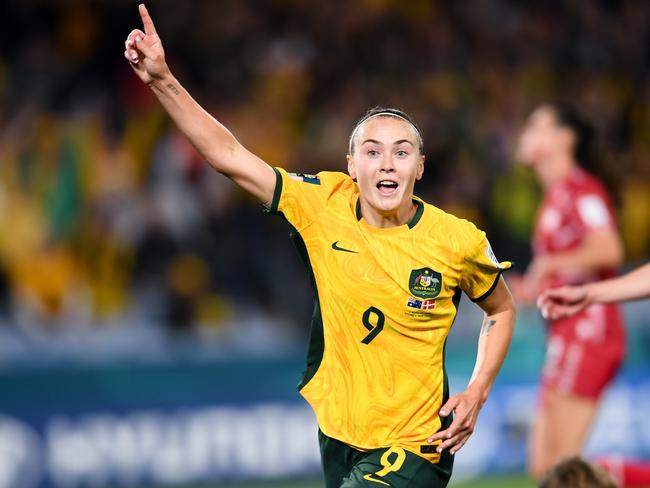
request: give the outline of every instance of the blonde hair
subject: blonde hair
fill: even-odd
[[[423,145],[423,140],[419,129],[412,118],[407,113],[395,108],[379,107],[374,107],[366,112],[357,122],[351,133],[349,140],[349,154],[352,155],[355,148],[355,142],[354,140],[359,129],[365,122],[372,118],[379,117],[390,117],[402,120],[412,126],[416,134],[416,140],[420,154],[424,154]]]

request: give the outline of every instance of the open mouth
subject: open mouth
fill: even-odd
[[[383,195],[391,195],[396,191],[398,187],[398,183],[394,181],[390,180],[381,180],[376,185],[379,191]]]

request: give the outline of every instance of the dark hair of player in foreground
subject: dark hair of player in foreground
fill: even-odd
[[[578,457],[572,457],[558,463],[544,475],[539,484],[539,488],[617,488],[614,482],[603,469]]]

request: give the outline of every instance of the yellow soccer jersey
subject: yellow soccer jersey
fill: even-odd
[[[416,198],[418,210],[409,224],[390,228],[378,228],[370,225],[361,216],[358,187],[347,174],[336,172],[322,172],[315,176],[288,173],[276,168],[277,183],[270,211],[281,214],[294,227],[296,242],[310,273],[315,302],[307,365],[299,390],[315,412],[319,426],[324,434],[361,450],[395,446],[409,450],[435,463],[440,457],[425,440],[442,427],[438,411],[449,395],[444,365],[445,340],[454,320],[462,289],[473,301],[481,300],[492,291],[501,272],[511,266],[510,262],[499,263],[494,256],[485,235],[470,222],[455,217]]]

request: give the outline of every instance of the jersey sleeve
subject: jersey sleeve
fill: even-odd
[[[470,238],[468,244],[468,252],[465,257],[463,275],[461,279],[461,287],[471,300],[475,302],[480,301],[489,296],[496,286],[501,273],[512,267],[512,262],[508,261],[499,262],[493,252],[485,233],[479,230],[474,227],[470,233]]]
[[[608,230],[614,228],[614,216],[606,198],[601,194],[597,192],[590,192],[579,195],[575,200],[575,210],[581,224],[585,229],[592,230]]]
[[[313,175],[298,173],[289,173],[281,168],[274,168],[276,175],[276,185],[272,201],[267,210],[272,213],[281,215],[299,231],[311,224],[323,209],[332,190],[331,178],[322,178],[323,174]]]

